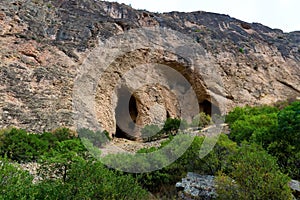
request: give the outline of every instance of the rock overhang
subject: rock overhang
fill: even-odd
[[[204,102],[209,102],[217,106],[219,111],[226,109],[225,104],[226,99],[222,85],[222,81],[216,70],[214,60],[211,60],[207,57],[204,49],[187,36],[169,29],[155,28],[144,28],[130,31],[123,35],[112,38],[93,50],[86,61],[81,67],[82,71],[75,83],[75,101],[78,96],[76,96],[76,90],[83,88],[90,88],[92,89],[81,98],[90,96],[90,109],[89,113],[94,113],[94,125],[98,125],[112,134],[116,133],[116,127],[128,131],[133,128],[132,123],[139,126],[139,130],[147,124],[154,123],[160,123],[168,117],[181,118],[189,121],[202,110],[207,112],[208,108],[202,108],[208,104],[201,104]],[[129,110],[130,96],[134,96],[136,104],[137,115],[134,123]],[[127,92],[127,96],[120,102],[120,93],[122,93],[122,88],[128,90],[123,95]],[[93,85],[93,87],[88,86],[88,84]],[[223,109],[219,106],[223,104]]]

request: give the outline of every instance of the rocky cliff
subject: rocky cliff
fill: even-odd
[[[141,126],[148,123],[159,123],[167,117],[177,117],[181,114],[190,117],[200,110],[210,113],[212,109],[223,113],[238,105],[268,104],[294,97],[300,96],[300,31],[285,33],[280,30],[269,28],[261,24],[244,22],[225,15],[203,12],[203,11],[188,13],[175,12],[167,13],[153,13],[143,10],[135,10],[127,5],[93,0],[1,0],[0,6],[0,128],[14,126],[37,132],[53,129],[60,126],[74,127],[74,112],[88,114],[112,134],[117,130],[130,128],[131,121]],[[159,64],[173,69],[188,81],[192,88],[181,87],[179,94],[166,86],[175,85],[178,78],[170,77],[171,72],[163,73],[162,67],[155,68]],[[132,76],[125,76],[127,71],[138,69]],[[82,110],[78,108],[78,104],[89,104]],[[81,97],[93,96],[87,103]],[[124,116],[122,122],[118,123],[118,116]],[[159,80],[160,84],[151,84],[154,80]],[[78,84],[83,92],[76,92]],[[132,91],[133,86],[140,86],[136,91]],[[195,99],[185,98],[195,94]],[[123,106],[122,101],[130,103]],[[147,79],[147,84],[141,84]],[[180,100],[175,98],[180,95]],[[196,110],[195,105],[199,106]]]

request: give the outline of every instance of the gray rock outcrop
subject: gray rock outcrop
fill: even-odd
[[[184,179],[183,177],[181,182],[176,183],[176,189],[183,192],[179,192],[179,198],[184,200],[197,199],[205,200],[216,199],[216,193],[215,189],[214,176],[206,175],[201,175],[194,173],[190,172],[189,171],[187,175]]]

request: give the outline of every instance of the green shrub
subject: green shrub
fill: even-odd
[[[62,141],[72,139],[77,137],[77,136],[76,132],[73,131],[68,128],[62,127],[63,128],[58,128],[53,131],[52,134],[56,137],[58,141]]]
[[[278,133],[276,136],[277,139],[287,141],[290,145],[295,146],[297,151],[300,151],[300,101],[296,101],[279,112],[278,117]]]
[[[246,116],[246,114],[243,119],[239,119],[235,121],[230,126],[231,130],[230,134],[230,138],[239,143],[240,143],[245,140],[246,141],[251,141],[256,143],[261,144],[266,147],[273,139],[273,133],[277,128],[277,113],[273,113],[269,114],[265,114],[251,115]]]
[[[276,107],[266,106],[236,108],[226,116],[226,120],[230,125],[231,131],[230,138],[239,143],[245,140],[259,144],[272,155],[276,157],[280,166],[282,171],[289,174],[293,179],[300,179],[300,164],[299,160],[300,144],[300,102],[296,101],[285,107],[280,110]]]
[[[279,111],[280,110],[276,107],[268,106],[260,106],[254,107],[246,106],[244,107],[238,107],[234,108],[231,112],[229,112],[225,119],[225,122],[229,124],[233,124],[236,120],[243,120],[249,117],[249,116],[253,116],[257,115],[266,114],[278,113]]]
[[[43,141],[44,141],[48,142],[49,146],[49,149],[54,147],[56,144],[57,141],[58,143],[58,139],[54,134],[47,132],[45,132],[40,135],[38,135],[39,138]]]
[[[70,171],[68,176],[67,183],[70,185],[69,190],[71,192],[70,195],[76,197],[76,199],[140,199],[148,199],[148,193],[140,187],[138,183],[135,181],[131,175],[124,175],[120,173],[109,170],[100,162],[87,161],[89,162],[78,162],[73,165]]]
[[[281,173],[277,164],[276,159],[265,152],[260,146],[253,144],[243,144],[236,155],[233,157],[232,161],[234,168],[231,173],[227,176],[223,174],[217,178],[217,193],[219,199],[262,199],[292,199],[292,194],[290,188],[288,187],[289,177]]]
[[[39,157],[39,156],[48,151],[49,142],[40,139],[38,135],[25,133],[27,132],[25,130],[12,128],[11,130],[5,131],[2,137],[2,140],[0,148],[0,154],[2,157],[7,156],[8,158],[18,162],[25,161],[36,161]]]
[[[109,142],[112,139],[109,137],[109,133],[105,130],[101,132],[99,131],[94,132],[94,131],[84,128],[78,130],[78,134],[81,139],[86,139],[96,147],[101,147]]]
[[[179,119],[168,118],[165,122],[164,126],[163,127],[163,132],[167,133],[168,134],[173,134],[177,133],[177,132],[180,127],[181,120]]]
[[[279,165],[284,172],[289,174],[292,178],[296,179],[300,179],[300,119],[300,102],[298,101],[286,107],[278,113],[278,127],[272,136],[272,141],[267,148],[268,152],[273,155],[277,157]]]
[[[243,48],[239,48],[239,52],[243,54],[245,53],[244,49]]]
[[[146,125],[141,131],[142,137],[144,141],[149,141],[154,140],[154,137],[156,136],[160,137],[159,136],[161,132],[161,130],[159,126],[157,125]]]
[[[0,159],[0,199],[11,200],[19,199],[23,200],[32,199],[50,199],[48,200],[57,199],[108,199],[106,200],[115,199],[149,199],[149,195],[135,180],[131,175],[127,175],[107,169],[102,163],[93,160],[87,161],[83,160],[77,161],[72,163],[66,172],[67,174],[65,179],[54,179],[56,180],[45,179],[39,183],[32,184],[33,177],[27,172],[18,169],[4,159]]]
[[[179,119],[175,118],[167,118],[162,129],[157,125],[146,125],[141,131],[143,139],[146,142],[155,141],[163,138],[167,138],[167,137],[176,135],[180,130],[183,130],[187,128],[188,127],[188,123],[184,120]]]
[[[9,163],[7,159],[0,158],[0,199],[10,200],[19,199],[30,199],[31,195],[30,193],[31,191],[33,177],[27,172],[19,170],[11,163]]]
[[[200,112],[199,114],[194,117],[190,126],[193,127],[199,127],[203,128],[204,127],[212,124],[212,120],[211,117],[203,112]]]

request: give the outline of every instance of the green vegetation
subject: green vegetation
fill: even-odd
[[[287,184],[289,180],[288,176],[281,173],[277,164],[276,163],[276,159],[270,155],[265,151],[258,145],[254,144],[248,144],[244,143],[235,155],[235,156],[230,159],[231,163],[233,164],[233,168],[229,174],[227,175],[220,173],[217,179],[217,193],[219,199],[243,199],[247,200],[258,199],[292,199],[291,191]]]
[[[53,131],[53,133],[44,133],[40,135],[36,134],[28,134],[25,130],[12,128],[12,129],[3,130],[0,134],[1,139],[0,146],[0,154],[2,157],[6,156],[10,159],[14,161],[21,162],[36,161],[43,155],[53,148],[55,149],[60,143],[69,140],[79,140],[79,138],[76,138],[75,133],[69,129],[65,128],[60,128]]]
[[[0,199],[55,199],[140,199],[147,198],[148,192],[141,188],[136,181],[131,175],[126,175],[107,169],[102,163],[89,160],[89,161],[82,160],[80,161],[72,162],[67,172],[67,178],[54,180],[50,179],[44,179],[44,181],[34,184],[32,182],[33,177],[27,172],[22,171],[18,169],[12,164],[5,159],[1,159],[0,172]],[[52,170],[56,169],[55,166]]]
[[[267,106],[263,106],[254,108],[248,107],[240,108],[236,108],[231,112],[229,114],[226,118],[226,122],[230,124],[231,131],[230,138],[239,143],[245,140],[247,141],[251,141],[262,144],[264,146],[268,144],[272,140],[272,136],[270,136],[271,132],[276,129],[277,125],[277,113],[280,111],[276,108]]]
[[[260,145],[271,155],[275,156],[282,171],[288,174],[291,178],[300,179],[300,106],[300,102],[296,101],[285,107],[280,110],[279,108],[269,106],[236,108],[228,114],[226,120],[230,125],[231,131],[230,138],[239,143],[246,141]]]
[[[79,138],[75,137],[73,132],[66,128],[62,128],[49,133],[44,133],[40,135],[34,134],[27,134],[24,130],[16,129],[5,130],[0,133],[1,137],[1,142],[0,146],[2,159],[0,157],[0,199],[97,199],[140,199],[147,198],[148,194],[137,182],[132,175],[127,175],[108,169],[99,161],[97,161],[90,156]],[[17,162],[22,163],[29,161],[37,161],[40,165],[39,174],[44,180],[34,184],[32,183],[33,177],[27,172],[20,170]]]
[[[40,134],[29,134],[24,130],[12,128],[0,131],[0,199],[140,199],[150,199],[149,191],[158,198],[165,199],[174,199],[176,195],[175,183],[179,181],[189,172],[216,176],[218,199],[291,199],[292,195],[288,185],[290,178],[300,180],[300,101],[277,106],[265,106],[236,108],[226,116],[226,122],[230,125],[231,132],[228,136],[222,134],[211,152],[203,158],[199,158],[199,151],[203,147],[204,137],[193,137],[180,131],[188,127],[187,123],[177,119],[168,119],[161,129],[155,125],[146,126],[142,132],[146,138],[156,139],[162,136],[166,139],[158,149],[154,147],[142,149],[135,155],[122,154],[106,156],[100,161],[96,160],[86,148],[95,150],[95,155],[99,155],[101,146],[110,140],[107,132],[95,132],[85,129],[78,130],[78,134],[66,128],[60,128],[53,131]],[[35,183],[32,182],[34,177],[20,168],[19,163],[36,162],[40,165],[38,175],[43,179]],[[203,127],[211,124],[211,117],[200,113],[189,126],[194,127]],[[127,171],[139,171],[165,166],[158,170],[139,174],[125,173],[115,170],[120,169],[125,165]],[[113,163],[116,169],[110,169],[102,163]],[[172,156],[178,157],[172,164],[166,165]],[[147,156],[150,152],[152,156],[150,162]]]
[[[169,136],[173,136],[177,134],[178,132],[187,128],[188,126],[187,122],[184,120],[179,119],[175,118],[168,118],[165,122],[163,128],[161,128],[157,125],[146,125],[141,131],[143,139],[147,142],[152,141],[158,140],[164,138],[168,138]]]
[[[200,129],[212,124],[213,123],[211,117],[203,112],[201,112],[193,118],[191,124],[188,124],[186,120],[179,119],[175,118],[168,118],[162,128],[161,128],[157,125],[147,125],[141,130],[142,136],[145,142],[148,142],[170,137],[175,135],[183,130],[187,129],[189,127],[196,127]]]
[[[239,48],[239,52],[243,54],[245,53],[245,50],[243,48]]]
[[[8,162],[9,161],[5,158],[1,158],[3,159],[0,159],[0,199],[29,199],[32,183],[33,177],[29,175],[29,173],[18,169],[12,164]]]
[[[200,112],[199,114],[194,117],[190,126],[193,127],[198,127],[202,128],[204,127],[212,124],[212,120],[211,117],[203,112]]]

